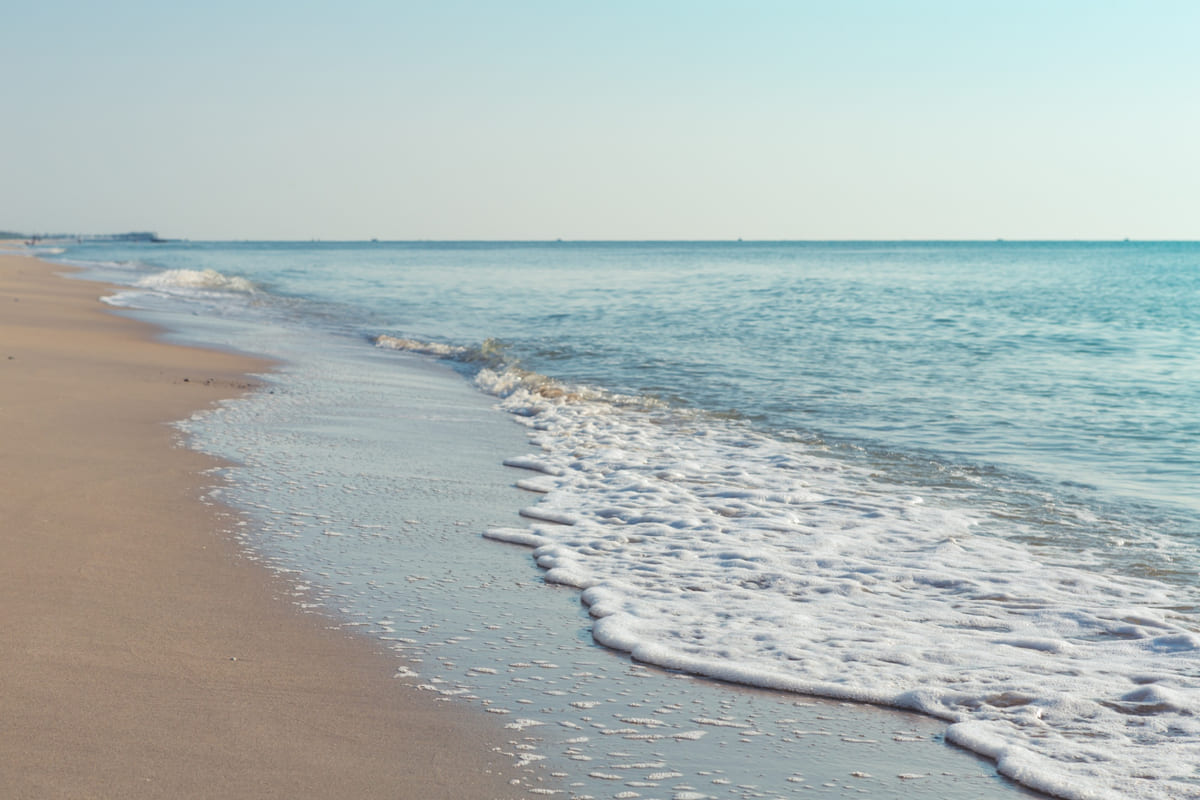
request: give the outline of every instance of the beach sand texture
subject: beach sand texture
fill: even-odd
[[[212,797],[241,798],[486,798],[511,796],[504,757],[490,748],[504,739],[497,726],[473,709],[440,703],[393,680],[394,658],[287,603],[284,583],[250,559],[224,534],[233,512],[203,502],[204,472],[216,463],[179,445],[168,423],[246,389],[267,364],[240,356],[157,342],[154,327],[108,312],[97,300],[104,287],[56,276],[56,268],[24,256],[0,254],[0,642],[0,784],[5,798]]]

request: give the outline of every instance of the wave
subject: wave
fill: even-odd
[[[192,290],[201,290],[231,292],[250,294],[257,292],[257,286],[251,281],[241,276],[229,276],[212,269],[197,270],[189,269],[171,269],[141,278],[135,284],[140,287],[169,292]]]
[[[619,407],[659,408],[665,405],[655,397],[621,394],[579,384],[568,384],[546,375],[524,368],[509,356],[507,347],[498,340],[490,338],[475,347],[444,344],[382,334],[372,340],[377,347],[431,356],[475,367],[474,381],[477,387],[486,393],[504,400],[516,396],[566,402],[597,402]],[[530,413],[537,413],[531,405]],[[510,411],[515,407],[510,402]]]
[[[1032,788],[1067,798],[1200,796],[1176,765],[1194,763],[1200,747],[1200,684],[1163,661],[1193,662],[1200,650],[1200,632],[1180,607],[1192,607],[1194,593],[1151,580],[1109,575],[1082,562],[979,531],[979,510],[916,495],[816,449],[763,434],[740,422],[663,408],[645,414],[563,387],[544,376],[483,369],[475,381],[528,427],[535,453],[506,460],[507,465],[536,472],[537,503],[522,511],[529,528],[492,528],[484,537],[530,546],[547,582],[576,587],[593,618],[593,639],[643,662],[726,681],[915,710],[948,722],[947,739],[995,760],[1000,772]]]
[[[408,338],[391,336],[386,334],[377,336],[373,341],[375,345],[381,348],[433,356],[440,358],[455,358],[465,355],[469,352],[469,348],[438,343],[420,341]]]
[[[1067,798],[1200,798],[1200,791],[1176,765],[1195,763],[1200,749],[1200,683],[1163,661],[1193,662],[1200,652],[1200,631],[1182,609],[1196,607],[1195,591],[1154,580],[1110,574],[1099,561],[1027,545],[1019,519],[995,536],[982,530],[985,511],[926,486],[919,491],[832,456],[823,449],[765,434],[742,422],[564,383],[501,359],[475,371],[474,382],[528,427],[534,453],[507,459],[506,465],[539,473],[528,481],[541,498],[522,512],[530,527],[490,529],[484,537],[529,546],[546,582],[576,587],[590,613],[594,640],[643,662],[726,681],[913,710],[947,721],[946,739],[994,760],[1000,773],[1040,791]],[[400,348],[464,362],[483,360],[481,349],[398,340]]]

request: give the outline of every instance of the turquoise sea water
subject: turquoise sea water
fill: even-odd
[[[849,457],[882,460],[919,484],[959,473],[990,474],[1009,492],[1023,487],[1058,504],[1092,503],[1111,510],[1124,525],[1152,515],[1157,525],[1186,537],[1198,529],[1197,443],[1200,428],[1200,246],[1192,244],[1077,243],[377,244],[176,244],[131,250],[97,246],[80,253],[103,260],[149,261],[167,269],[215,269],[249,279],[304,324],[323,325],[370,338],[381,333],[468,347],[494,342],[505,359],[556,379],[658,398],[675,405],[744,417],[765,430],[822,443]]]
[[[542,500],[529,508],[530,526],[492,530],[489,537],[532,545],[550,580],[582,589],[600,642],[663,666],[735,681],[915,709],[947,721],[949,739],[1000,761],[1007,775],[1063,796],[1199,797],[1200,716],[1200,551],[1200,244],[1171,243],[178,243],[158,245],[79,244],[60,256],[128,289],[113,302],[268,327],[289,343],[285,357],[303,363],[306,336],[370,358],[369,371],[399,368],[413,353],[445,361],[529,428],[532,450],[510,455]],[[355,395],[353,371],[338,378],[347,399]],[[305,380],[334,380],[328,367]]]

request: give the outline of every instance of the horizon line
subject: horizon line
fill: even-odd
[[[1200,239],[1115,237],[1109,238],[1056,238],[1052,237],[1022,238],[1000,237],[929,238],[925,237],[899,238],[658,238],[633,239],[615,238],[391,238],[332,238],[320,237],[300,238],[198,237],[160,237],[152,233],[154,240],[128,238],[127,243],[149,244],[194,243],[369,244],[682,244],[693,243],[716,244],[799,244],[860,243],[879,244],[960,243],[964,244],[1003,243],[1198,243]],[[75,240],[121,242],[123,236],[147,235],[141,232],[124,233],[88,233],[20,234],[6,241],[39,242],[45,243]]]

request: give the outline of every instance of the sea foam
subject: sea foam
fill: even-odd
[[[1042,548],[979,531],[976,514],[946,498],[915,496],[814,448],[763,435],[739,423],[663,410],[634,409],[562,392],[551,396],[501,373],[483,370],[476,380],[529,428],[534,450],[505,462],[536,473],[541,500],[521,513],[533,522],[526,533],[498,528],[485,536],[531,546],[548,582],[578,587],[590,611],[595,641],[662,667],[744,684],[916,710],[948,721],[948,739],[995,760],[1000,772],[1031,787],[1067,798],[1200,798],[1192,769],[1200,758],[1200,637],[1187,612],[1199,598],[1176,586],[1089,570],[1073,554]]]
[[[213,269],[194,270],[190,269],[172,269],[146,276],[136,282],[139,287],[168,292],[195,290],[222,291],[226,292],[253,293],[257,289],[253,282],[243,277],[225,275]]]
[[[386,335],[378,335],[374,340],[375,345],[382,348],[442,357],[451,357],[464,355],[468,352],[468,348],[437,343],[420,341],[409,338]]]

